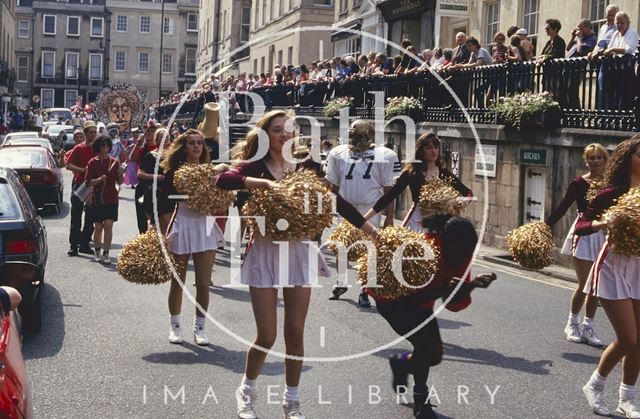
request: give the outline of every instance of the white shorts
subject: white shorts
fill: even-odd
[[[169,249],[175,254],[181,255],[213,250],[225,245],[224,236],[222,231],[215,221],[215,217],[211,215],[201,213],[188,208],[184,202],[179,202],[174,219],[167,238]]]
[[[620,300],[629,299],[640,300],[640,258],[621,255],[615,252],[606,241],[592,267],[583,291],[604,299],[611,300]]]

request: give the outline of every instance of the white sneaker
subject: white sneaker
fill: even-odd
[[[242,385],[236,389],[235,395],[237,403],[237,414],[239,419],[257,419],[257,416],[255,412],[255,403],[257,399],[257,395],[249,392],[243,391]]]
[[[604,391],[591,387],[588,382],[582,389],[585,395],[590,406],[595,414],[605,416],[609,416],[611,413],[605,403],[604,398]]]
[[[94,254],[93,261],[97,262],[101,262],[100,251],[101,250],[94,250]]]
[[[574,343],[581,343],[582,341],[582,335],[580,329],[580,325],[577,323],[568,323],[565,328],[564,331],[566,334],[567,340]]]
[[[640,407],[634,399],[626,401],[620,401],[618,406],[616,412],[621,414],[628,418],[640,418]]]
[[[283,405],[284,415],[285,419],[303,419],[307,418],[302,414],[300,407],[300,401],[290,401],[284,400]]]
[[[603,342],[598,338],[594,331],[593,327],[588,326],[584,325],[581,336],[581,341],[589,345],[598,347],[603,346]]]
[[[204,326],[194,326],[194,339],[195,343],[199,346],[208,346],[210,342],[205,333],[205,329]]]
[[[181,344],[184,342],[180,325],[172,325],[170,330],[169,337],[169,342],[173,344]]]
[[[109,255],[103,253],[101,256],[101,260],[99,261],[105,265],[109,265],[111,264],[111,260]]]

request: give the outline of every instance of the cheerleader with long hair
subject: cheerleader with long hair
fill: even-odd
[[[640,406],[636,400],[636,384],[640,369],[640,344],[638,338],[640,334],[640,257],[621,255],[612,247],[607,238],[590,272],[584,291],[599,297],[602,305],[615,331],[616,339],[603,351],[598,365],[583,390],[590,406],[596,414],[607,415],[611,414],[604,401],[604,389],[607,377],[618,363],[622,360],[622,382],[619,388],[619,401],[617,412],[629,418],[640,418]],[[611,156],[605,179],[609,186],[597,195],[576,223],[575,232],[582,237],[616,225],[617,219],[600,219],[603,213],[614,204],[616,200],[631,188],[640,187],[640,135],[636,135],[619,144]]]
[[[562,201],[552,212],[545,222],[552,227],[563,217],[575,201],[578,215],[565,240],[561,253],[573,256],[573,262],[578,282],[578,286],[572,295],[570,312],[567,324],[564,330],[568,341],[578,343],[583,342],[595,346],[601,346],[602,342],[597,336],[593,327],[593,322],[598,304],[598,300],[594,295],[584,293],[583,289],[593,262],[596,258],[605,240],[604,233],[600,231],[586,236],[578,236],[574,231],[576,222],[589,205],[587,194],[592,182],[601,178],[604,174],[608,158],[608,151],[600,144],[594,143],[586,146],[583,155],[584,160],[589,172],[572,180]],[[579,314],[586,300],[586,312],[581,326]]]
[[[278,296],[278,288],[282,287],[284,306],[284,338],[287,356],[304,357],[304,328],[311,295],[311,274],[309,270],[309,259],[313,238],[306,240],[292,240],[288,242],[288,277],[280,278],[280,246],[269,239],[254,236],[241,269],[241,282],[249,287],[257,334],[253,345],[248,350],[244,375],[236,393],[238,417],[244,419],[256,418],[255,401],[257,396],[256,381],[262,369],[268,351],[274,344],[277,332],[277,321],[276,312]],[[271,111],[258,120],[254,129],[248,133],[241,159],[245,162],[218,177],[217,186],[226,189],[266,189],[280,187],[275,181],[282,178],[287,171],[305,168],[316,168],[309,159],[304,165],[286,161],[282,148],[294,137],[289,123],[293,115],[283,111]],[[302,360],[286,358],[285,363],[285,387],[283,405],[285,419],[304,419],[300,406],[299,385],[302,366]],[[370,235],[375,235],[375,228],[365,220],[357,210],[338,195],[337,200],[337,211],[345,218]],[[268,135],[268,151],[262,159],[258,157],[260,131]],[[315,248],[318,258],[318,275],[329,276],[329,271],[323,257]],[[245,161],[258,158],[254,161]]]
[[[209,288],[216,249],[224,244],[224,238],[223,233],[211,215],[201,213],[187,207],[186,202],[178,202],[173,218],[168,230],[168,246],[173,254],[177,264],[177,270],[180,281],[184,284],[189,259],[192,255],[195,272],[196,300],[205,312],[209,309]],[[210,162],[208,151],[204,146],[204,137],[198,130],[189,129],[172,143],[161,162],[161,166],[165,173],[164,183],[169,195],[177,194],[173,182],[175,172],[184,164],[201,164]],[[171,317],[171,327],[169,337],[170,343],[179,344],[183,342],[181,322],[182,288],[175,278],[171,281],[168,299],[169,310]],[[205,333],[205,314],[197,308],[194,323],[194,339],[196,344],[202,346],[209,346],[209,340]]]
[[[384,209],[398,197],[408,186],[411,191],[413,205],[401,225],[415,231],[423,231],[422,222],[424,217],[419,208],[419,201],[420,189],[426,180],[432,178],[438,178],[449,180],[454,188],[464,197],[469,197],[473,195],[471,190],[464,185],[454,174],[447,170],[440,156],[440,140],[435,133],[424,133],[416,140],[415,158],[417,162],[407,164],[393,187],[382,197],[376,203],[364,216],[367,221]]]

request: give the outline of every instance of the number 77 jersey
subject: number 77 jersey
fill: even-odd
[[[399,175],[401,167],[396,153],[392,150],[385,147],[379,147],[361,152],[352,152],[347,144],[334,147],[329,153],[327,160],[327,168],[326,179],[332,184],[339,187],[339,194],[353,205],[357,207],[370,205],[369,209],[383,194],[383,187],[391,187],[395,182],[395,178]]]

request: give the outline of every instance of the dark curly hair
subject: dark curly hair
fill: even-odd
[[[416,140],[415,151],[415,158],[418,162],[410,162],[405,165],[403,170],[413,174],[420,173],[427,167],[424,158],[423,148],[429,144],[440,149],[441,142],[438,136],[434,133],[424,133]],[[436,165],[441,171],[447,168],[439,155],[435,163]]]
[[[605,177],[608,184],[620,189],[624,192],[628,191],[630,187],[630,179],[631,159],[633,155],[640,146],[640,134],[636,134],[630,138],[620,143],[616,148],[610,158]]]

